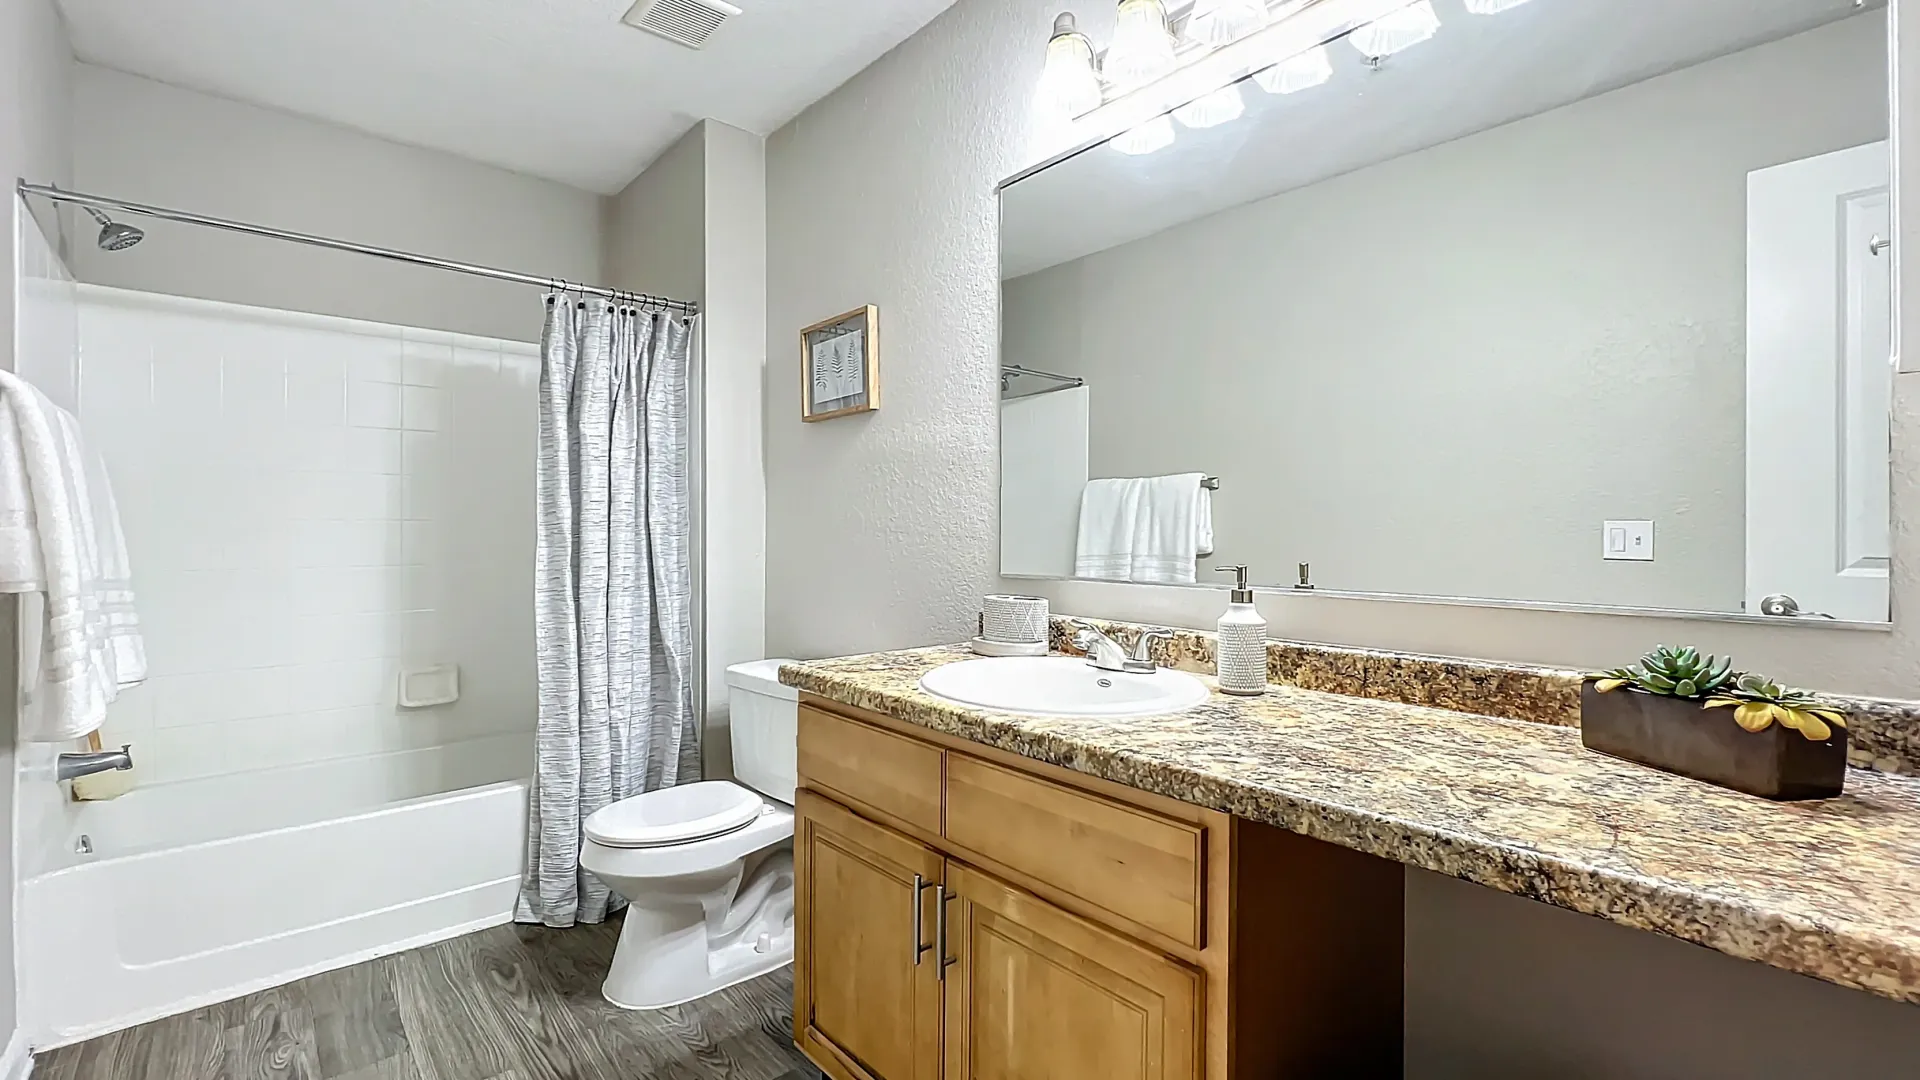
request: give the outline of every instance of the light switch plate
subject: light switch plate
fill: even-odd
[[[1603,523],[1603,559],[1611,561],[1653,561],[1655,557],[1654,524],[1651,520],[1608,520]]]

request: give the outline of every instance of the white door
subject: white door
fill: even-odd
[[[1863,622],[1889,619],[1890,409],[1893,370],[1889,176],[1888,143],[1881,142],[1752,172],[1748,186],[1747,513],[1746,611],[1762,615],[1765,597],[1789,596],[1801,611]]]

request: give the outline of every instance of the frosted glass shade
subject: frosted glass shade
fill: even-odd
[[[1186,36],[1197,43],[1214,48],[1225,45],[1267,25],[1269,16],[1265,0],[1197,0],[1186,25]]]
[[[1291,94],[1322,85],[1329,81],[1333,74],[1331,58],[1325,46],[1317,46],[1254,74],[1253,79],[1266,92],[1276,94]]]
[[[1105,73],[1118,89],[1124,92],[1154,81],[1172,71],[1175,66],[1174,40],[1168,29],[1166,11],[1162,0],[1120,0],[1114,37],[1105,57]]]
[[[1196,129],[1209,128],[1235,119],[1244,114],[1244,103],[1237,85],[1230,84],[1173,110],[1172,116],[1186,127]]]
[[[1088,37],[1071,29],[1070,16],[1062,16],[1070,28],[1065,33],[1057,32],[1049,42],[1041,83],[1041,94],[1046,107],[1068,118],[1077,117],[1098,107],[1102,101],[1102,90],[1096,69],[1093,50]]]
[[[1371,58],[1388,56],[1432,38],[1440,27],[1440,20],[1430,0],[1417,0],[1413,4],[1353,30],[1347,39],[1362,53]]]
[[[1145,122],[1111,140],[1112,147],[1122,153],[1133,155],[1149,154],[1170,145],[1176,138],[1173,125],[1169,117],[1162,115]]]
[[[1499,13],[1529,1],[1527,0],[1465,0],[1465,6],[1467,11],[1472,14],[1491,15]]]

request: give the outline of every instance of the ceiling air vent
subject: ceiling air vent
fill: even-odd
[[[626,24],[690,48],[699,49],[726,20],[741,13],[741,9],[721,0],[638,0],[621,20]]]

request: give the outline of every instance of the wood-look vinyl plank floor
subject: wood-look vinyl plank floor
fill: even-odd
[[[353,966],[41,1054],[35,1059],[35,1080],[798,1080],[818,1077],[791,1040],[792,974],[783,970],[676,1009],[634,1013],[609,1005],[598,992],[618,938],[619,922],[561,930],[508,925]]]

